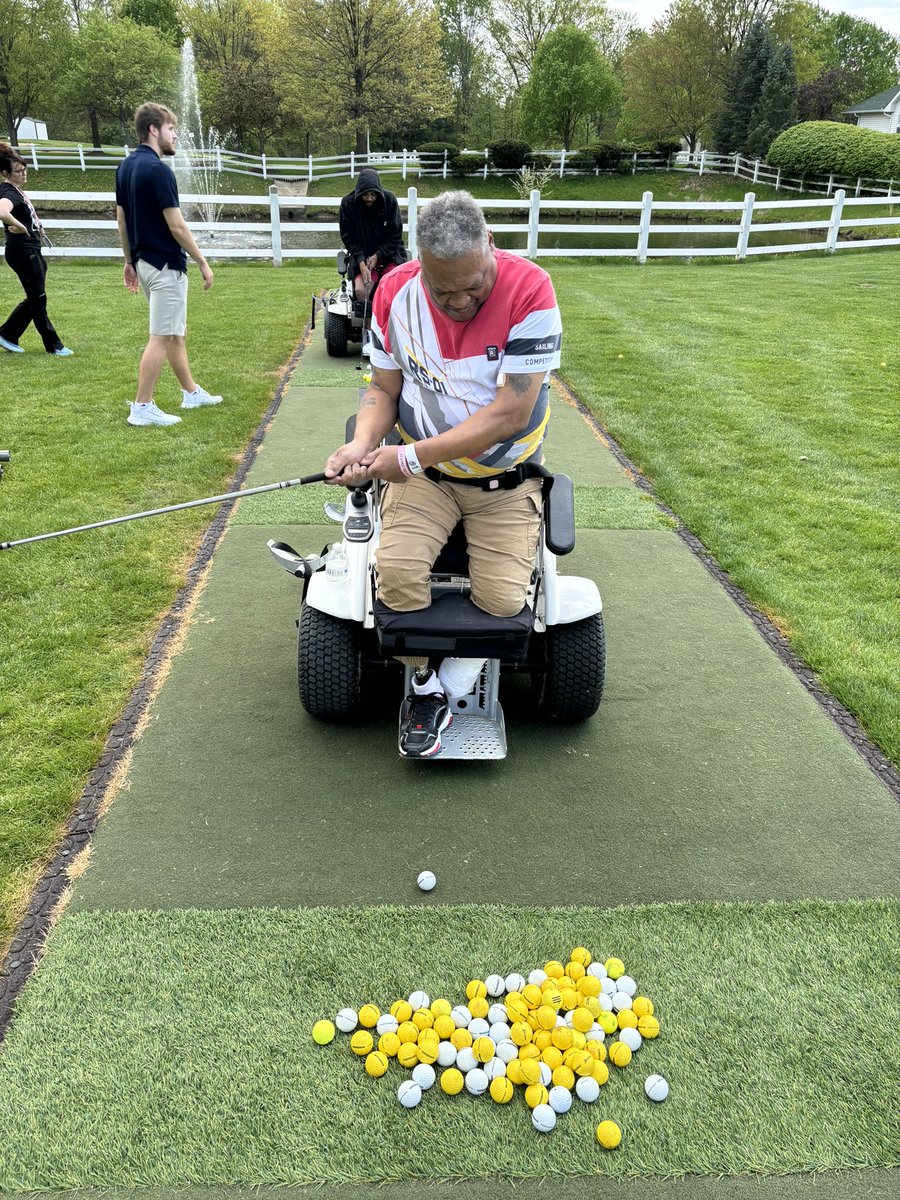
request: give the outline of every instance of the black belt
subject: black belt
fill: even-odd
[[[423,472],[425,476],[434,482],[444,482],[477,487],[487,491],[514,489],[527,479],[538,478],[545,479],[552,478],[551,473],[538,463],[525,462],[512,467],[497,475],[484,477],[469,477],[461,478],[447,474],[433,467],[426,467]]]

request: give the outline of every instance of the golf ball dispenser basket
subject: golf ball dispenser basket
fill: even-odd
[[[592,579],[558,574],[557,558],[570,552],[575,544],[574,487],[568,475],[545,473],[542,529],[525,606],[512,617],[495,617],[479,609],[471,600],[467,550],[461,522],[452,533],[431,569],[431,604],[427,609],[401,613],[390,609],[377,598],[375,580],[376,554],[381,532],[380,501],[384,485],[378,480],[347,490],[344,503],[327,502],[324,513],[342,527],[342,537],[321,554],[304,556],[285,543],[270,541],[267,545],[280,566],[303,581],[298,644],[298,680],[301,704],[310,715],[331,722],[351,722],[365,707],[362,694],[377,681],[396,679],[398,704],[411,689],[412,670],[396,661],[401,657],[427,657],[435,664],[448,657],[486,661],[468,694],[451,700],[452,722],[441,734],[441,749],[429,759],[503,759],[507,752],[506,728],[500,698],[501,675],[518,672],[530,676],[537,714],[552,723],[579,723],[595,715],[601,699],[605,672],[605,641],[600,593]],[[348,420],[344,441],[353,440],[355,415]],[[400,442],[395,432],[387,440],[391,445]]]

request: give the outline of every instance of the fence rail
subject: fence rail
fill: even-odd
[[[800,177],[790,176],[758,159],[749,159],[739,155],[716,155],[704,150],[696,153],[685,152],[665,158],[651,153],[635,152],[625,156],[615,170],[603,171],[598,167],[590,171],[568,165],[579,152],[560,149],[533,151],[531,157],[547,164],[547,169],[558,175],[611,174],[667,170],[724,173],[782,190],[833,195],[839,188],[859,199],[863,195],[885,196],[890,200],[900,194],[900,181],[834,175]],[[191,151],[191,166],[276,181],[296,182],[355,177],[363,167],[399,172],[405,181],[412,174],[447,178],[453,174],[449,152],[429,154],[408,150],[325,156],[303,156],[281,157],[248,154],[223,147],[204,151]],[[36,173],[43,169],[114,170],[130,150],[127,145],[99,151],[79,145],[73,148],[50,147],[27,142],[18,148]],[[463,150],[459,153],[480,156],[484,165],[470,174],[484,179],[515,174],[515,169],[501,169],[491,166],[487,147],[482,150]]]
[[[752,191],[742,201],[698,202],[656,200],[648,190],[640,201],[547,200],[535,189],[528,200],[478,200],[479,205],[493,213],[521,215],[519,221],[490,221],[493,234],[517,236],[523,244],[510,249],[527,257],[628,257],[644,264],[649,258],[713,256],[732,257],[740,261],[752,255],[814,251],[834,252],[850,244],[873,248],[900,246],[899,235],[847,241],[847,232],[864,227],[881,227],[900,234],[900,217],[882,197],[850,197],[840,188],[833,196],[820,199],[758,201]],[[211,258],[268,259],[278,266],[286,259],[332,258],[340,246],[338,221],[285,220],[285,211],[306,217],[304,197],[280,196],[273,187],[267,196],[183,195],[182,204],[267,207],[267,220],[190,221],[199,244]],[[46,228],[110,233],[109,245],[56,246],[46,252],[53,257],[119,257],[115,219],[59,217],[45,219]],[[429,201],[419,197],[415,187],[397,199],[406,212],[405,228],[411,253],[416,255],[416,213]],[[34,192],[30,193],[38,204],[78,200],[109,202],[111,218],[115,193]],[[598,246],[546,244],[547,237],[631,237],[631,245]],[[286,246],[286,235],[328,235],[328,246]],[[821,239],[773,241],[771,235],[822,231]],[[585,224],[585,214],[625,214],[626,221]],[[315,209],[338,210],[341,197],[314,197]],[[691,245],[663,245],[656,238],[694,237]],[[259,244],[226,244],[235,235],[251,235]],[[701,216],[702,223],[670,219],[681,214]],[[758,216],[783,213],[787,219],[755,220]],[[574,221],[553,220],[555,214],[574,213]],[[726,220],[706,222],[710,214],[724,214]],[[874,208],[885,210],[859,216],[848,215]]]

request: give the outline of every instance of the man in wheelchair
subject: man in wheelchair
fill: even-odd
[[[542,449],[549,416],[548,377],[560,361],[561,321],[550,277],[537,264],[495,247],[477,202],[465,191],[443,193],[424,208],[418,219],[419,259],[396,267],[382,283],[374,299],[372,321],[372,382],[361,399],[353,437],[328,458],[325,471],[328,482],[348,486],[379,478],[387,483],[382,503],[382,531],[376,559],[378,600],[389,609],[404,614],[428,608],[431,602],[429,573],[453,528],[462,520],[467,543],[472,603],[495,617],[515,617],[525,606],[541,529]],[[484,665],[484,659],[448,657],[432,670],[427,657],[397,656],[414,671],[401,714],[400,753],[411,758],[435,755],[452,717],[449,701],[468,694]],[[381,444],[396,426],[401,444]]]
[[[399,206],[394,194],[382,188],[378,174],[374,169],[366,168],[360,171],[354,190],[343,197],[339,211],[339,228],[342,241],[350,257],[349,276],[353,281],[356,301],[366,305],[366,321],[363,334],[363,355],[369,354],[368,332],[371,300],[381,278],[397,265],[406,261],[408,256],[402,241],[403,225]]]

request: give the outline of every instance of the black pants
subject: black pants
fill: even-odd
[[[32,321],[44,344],[45,350],[49,353],[61,348],[63,344],[48,318],[45,285],[47,266],[39,248],[22,248],[8,241],[5,252],[6,261],[18,277],[25,292],[26,299],[14,309],[0,329],[0,336],[18,345],[21,336]]]

